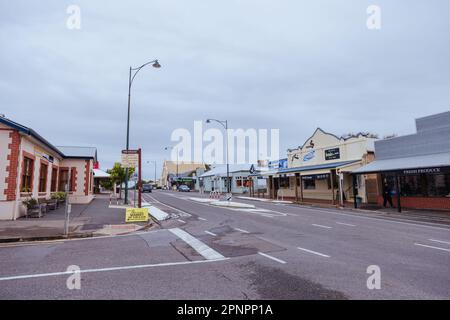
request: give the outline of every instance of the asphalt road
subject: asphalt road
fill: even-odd
[[[192,201],[189,197],[199,197],[194,193],[182,193],[158,190],[150,194],[144,194],[144,200],[172,214],[172,218],[163,223],[160,230],[125,236],[51,242],[29,245],[6,245],[0,248],[0,299],[252,299],[450,299],[450,229],[446,226],[370,217],[350,211],[311,208],[292,205],[267,203],[234,199],[239,202],[255,204],[256,209],[237,209],[221,208]],[[81,289],[68,290],[66,283],[72,272],[64,273],[71,264],[81,268]],[[368,289],[368,266],[377,266],[380,271],[380,289]]]

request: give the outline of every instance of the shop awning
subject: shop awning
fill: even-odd
[[[349,161],[343,161],[330,163],[315,165],[307,166],[295,167],[283,169],[278,170],[277,174],[292,173],[297,172],[312,171],[316,171],[324,169],[333,169],[346,165],[353,163],[359,162],[361,160],[351,160]]]
[[[398,171],[408,169],[424,169],[423,172],[426,173],[425,169],[430,169],[444,167],[450,167],[450,153],[440,153],[434,154],[417,156],[409,157],[388,159],[376,160],[356,170],[352,171],[352,173],[357,174],[364,174],[381,172],[390,171]]]

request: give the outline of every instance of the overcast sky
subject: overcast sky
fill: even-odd
[[[193,121],[209,118],[228,119],[232,128],[280,128],[281,156],[286,150],[302,144],[317,127],[338,135],[350,132],[369,131],[381,135],[414,133],[414,118],[450,110],[450,83],[449,0],[423,0],[369,1],[364,0],[320,1],[212,0],[72,1],[0,1],[0,112],[9,118],[34,129],[55,145],[97,146],[101,168],[106,169],[120,159],[120,150],[125,147],[128,70],[156,58],[160,60],[162,69],[144,68],[136,78],[132,90],[131,147],[142,146],[145,160],[158,160],[158,174],[162,163],[170,154],[163,147],[174,144],[170,139],[171,132],[177,128],[193,129]],[[381,9],[381,30],[370,30],[366,27],[367,7],[376,3]],[[81,8],[81,30],[67,29],[67,7],[74,4]],[[145,168],[145,178],[153,178],[153,169],[149,163]]]

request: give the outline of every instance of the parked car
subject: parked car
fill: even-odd
[[[181,185],[178,187],[178,191],[183,192],[190,192],[190,188],[186,185]]]
[[[152,191],[152,185],[150,184],[144,184],[142,188],[142,192],[145,193],[143,192],[147,192],[151,193]]]

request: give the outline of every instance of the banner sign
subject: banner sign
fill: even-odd
[[[325,152],[325,160],[331,160],[340,159],[340,150],[337,146],[337,148],[327,149],[323,152]]]
[[[127,207],[126,212],[125,222],[147,222],[149,219],[148,208],[128,208]]]

